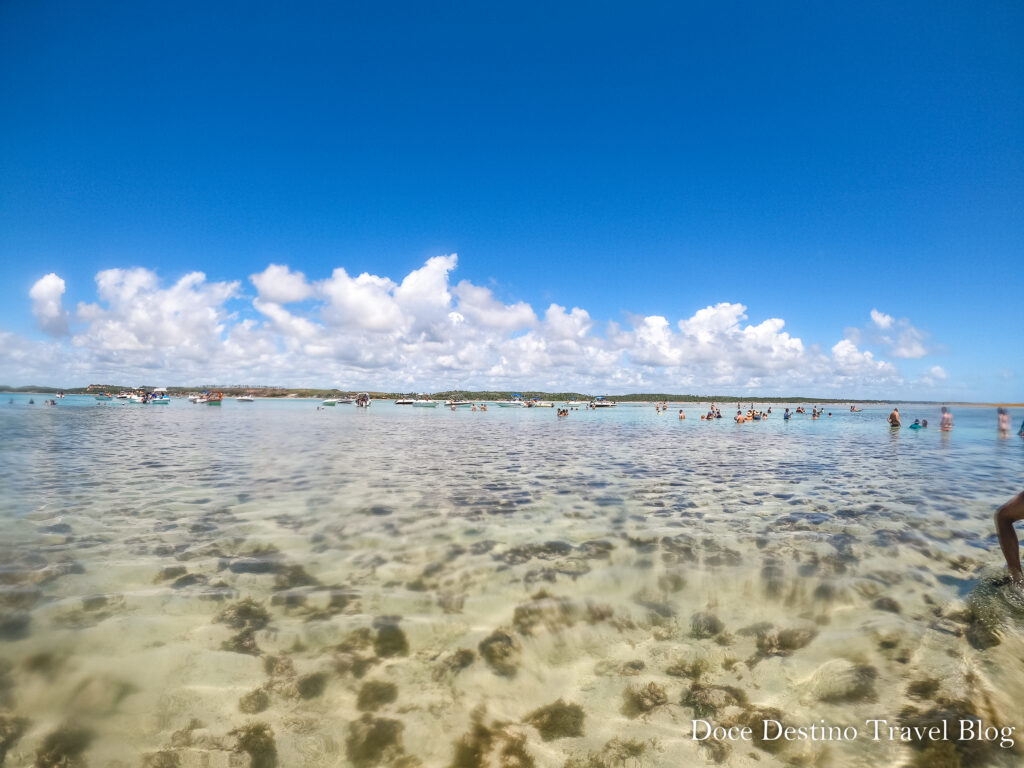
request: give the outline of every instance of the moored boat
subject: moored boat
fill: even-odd
[[[439,401],[435,401],[426,399],[419,399],[412,402],[412,407],[421,407],[436,408],[440,404]]]
[[[100,393],[95,396],[95,400],[100,401],[108,401],[112,399],[112,396],[108,393]]]
[[[509,400],[497,401],[496,404],[500,407],[527,407],[527,403],[522,399],[523,395],[516,393],[511,395]]]
[[[368,393],[359,393],[355,399],[355,403],[357,407],[363,408],[367,408],[371,405],[371,400]]]
[[[155,405],[167,405],[170,401],[166,388],[159,387],[161,388],[155,388],[151,394],[150,402]]]
[[[609,400],[604,396],[597,396],[592,403],[592,407],[597,408],[616,407],[616,402]]]
[[[328,406],[333,407],[340,401],[336,398],[329,398],[321,401],[321,406]]]
[[[220,391],[216,393],[211,393],[206,396],[205,403],[208,405],[216,406],[220,406],[222,402],[223,395]]]
[[[254,397],[250,395],[244,395],[236,397],[237,402],[254,402]]]
[[[411,398],[404,398],[393,401],[395,405],[413,405],[415,402],[415,400]]]

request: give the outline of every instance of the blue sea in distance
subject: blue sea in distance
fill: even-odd
[[[707,406],[631,404],[557,418],[554,409],[423,409],[383,402],[318,409],[314,400],[225,401],[219,409],[178,399],[163,407],[70,396],[44,407],[48,395],[0,395],[0,764],[15,766],[558,766],[1016,766],[1024,763],[1024,598],[999,580],[1005,571],[991,519],[996,507],[1024,489],[1024,440],[1017,436],[1024,410],[1012,411],[1011,437],[997,437],[995,408],[954,407],[955,430],[940,434],[938,406],[901,404],[904,424],[926,417],[928,430],[888,429],[886,408],[830,406],[833,417],[782,419],[779,404],[767,421],[736,425],[734,403],[719,403],[725,419],[702,423]],[[692,739],[694,719],[726,725],[854,726],[855,741]],[[873,740],[865,720],[882,718],[891,726],[956,722],[948,742]],[[960,720],[1016,729],[1015,743],[957,738]]]

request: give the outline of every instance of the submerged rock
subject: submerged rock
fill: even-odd
[[[362,718],[349,724],[346,742],[346,752],[349,759],[356,768],[371,768],[391,761],[403,753],[402,736],[404,726],[400,721],[376,717],[365,713]]]
[[[86,729],[74,726],[65,726],[47,735],[43,740],[36,752],[35,768],[75,768],[85,765],[80,756],[92,741],[94,737],[92,732]]]
[[[25,611],[16,611],[14,612],[0,612],[0,640],[5,640],[9,641],[18,640],[28,636],[30,628],[31,620],[30,614]]]
[[[0,765],[3,765],[7,752],[17,743],[28,727],[29,721],[25,718],[12,715],[0,712]]]
[[[622,766],[640,765],[650,743],[632,739],[615,738],[605,743],[600,751],[571,757],[564,763],[564,768],[618,768]]]
[[[299,678],[296,684],[296,689],[300,698],[305,699],[309,699],[318,697],[322,695],[326,687],[327,681],[327,673],[319,672],[305,675]]]
[[[544,742],[561,738],[574,737],[579,737],[583,735],[584,710],[579,705],[572,703],[565,703],[561,698],[553,703],[540,708],[527,715],[525,721],[537,728]]]
[[[270,619],[270,615],[262,605],[250,598],[246,599],[227,607],[217,616],[216,621],[223,623],[234,629],[258,630],[268,626]]]
[[[973,731],[976,735],[982,727],[982,722],[974,706],[966,700],[943,700],[935,707],[925,710],[909,706],[899,713],[899,726],[910,728],[910,746],[918,752],[913,763],[914,768],[967,768],[990,765],[996,755],[1002,752],[998,742],[979,740],[956,740],[961,731],[961,722],[973,724]],[[929,728],[942,727],[944,722],[951,737],[949,741],[939,742],[918,738],[918,734],[926,734]],[[997,726],[1002,725],[986,719],[985,726]]]
[[[514,637],[501,630],[496,630],[479,644],[478,649],[480,654],[496,675],[508,677],[514,677],[517,672],[520,651],[518,643]]]
[[[449,675],[457,674],[472,664],[476,660],[476,655],[472,650],[463,648],[455,651],[440,662],[434,673],[434,679],[439,680]]]
[[[635,686],[631,685],[624,691],[622,712],[628,717],[633,718],[650,712],[659,707],[668,703],[668,697],[664,688],[653,681],[644,686]]]
[[[694,683],[688,691],[682,696],[681,705],[693,708],[696,718],[705,718],[714,716],[719,710],[729,706],[747,707],[748,700],[744,692],[737,688],[728,686],[706,685]]]
[[[724,631],[724,624],[713,614],[709,612],[698,612],[693,615],[691,619],[691,636],[696,639],[700,639],[709,638],[719,634]]]
[[[671,676],[688,678],[695,681],[700,679],[710,668],[710,664],[708,660],[704,658],[696,658],[691,661],[683,660],[676,661],[665,670],[666,674]]]
[[[351,673],[357,679],[362,677],[379,659],[373,654],[374,634],[370,629],[365,627],[350,632],[336,648],[335,663],[335,670],[342,675]]]
[[[758,655],[762,657],[779,656],[787,656],[809,644],[817,635],[817,630],[809,628],[792,628],[781,630],[771,629],[758,633],[757,642]]]
[[[356,706],[360,711],[372,712],[397,700],[398,690],[395,684],[389,682],[372,680],[364,683],[358,692]]]
[[[258,646],[256,642],[254,631],[250,629],[244,629],[222,643],[222,649],[228,651],[250,655],[261,655],[262,651]]]
[[[409,654],[409,645],[405,634],[399,627],[400,618],[393,616],[384,616],[374,619],[373,624],[377,631],[373,643],[375,654],[380,657],[404,656]]]
[[[270,706],[270,697],[266,689],[261,687],[247,693],[242,696],[239,700],[238,707],[240,711],[246,714],[256,714],[265,710]]]
[[[113,678],[102,676],[92,676],[86,678],[79,683],[73,691],[68,705],[74,709],[92,716],[106,716],[113,713],[124,698],[137,691],[136,687],[130,683]]]
[[[878,674],[876,668],[870,665],[856,664],[844,659],[833,659],[817,668],[805,685],[808,692],[817,700],[830,703],[861,701],[873,701],[876,697],[874,685]]]
[[[250,768],[274,768],[277,764],[277,753],[273,730],[265,723],[256,722],[230,731],[228,735],[236,738],[235,751],[247,753],[250,759]]]

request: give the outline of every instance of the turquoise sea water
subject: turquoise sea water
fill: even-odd
[[[317,411],[316,401],[226,401],[219,409],[178,400],[165,407],[70,397],[44,408],[45,395],[4,395],[0,403],[0,746],[8,766],[43,764],[55,755],[92,766],[330,766],[905,765],[910,764],[1019,765],[1024,758],[1024,600],[998,581],[1002,563],[991,520],[996,507],[1023,489],[1024,439],[996,437],[994,408],[956,408],[953,433],[938,432],[938,407],[901,405],[904,423],[927,417],[929,429],[889,431],[883,409],[832,407],[833,418],[782,420],[780,406],[766,422],[736,425],[729,418],[704,424],[698,405],[658,415],[652,405],[574,412],[560,420],[552,409],[420,409],[377,402],[366,411],[347,404]],[[868,718],[900,725],[966,720],[1017,729],[1013,748],[992,741],[872,742]],[[855,726],[856,741],[693,740],[693,719],[726,725]],[[1011,413],[1015,434],[1024,412]]]

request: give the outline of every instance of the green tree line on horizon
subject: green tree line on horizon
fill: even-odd
[[[897,400],[834,398],[799,396],[714,394],[631,393],[604,396],[616,402],[652,402],[663,401],[697,403],[701,402],[730,403],[784,403],[795,402],[818,403],[866,403],[911,402]],[[374,399],[393,399],[423,397],[440,400],[508,400],[515,393],[527,399],[534,398],[553,401],[579,400],[592,401],[597,395],[578,392],[549,392],[532,390],[512,391],[448,390],[433,393],[372,391],[367,393]],[[176,396],[205,391],[220,391],[226,396],[236,396],[249,393],[263,397],[327,398],[345,395],[353,396],[362,390],[352,390],[236,385],[229,386],[205,384],[189,387],[167,387],[168,394]],[[65,388],[35,385],[14,387],[0,384],[0,392],[30,392],[37,393],[63,391],[69,394],[96,394],[102,392],[114,394],[123,391],[133,391],[138,387],[112,384],[99,384],[86,387]],[[153,390],[154,386],[141,387],[146,390]]]

